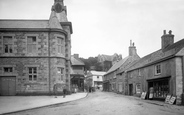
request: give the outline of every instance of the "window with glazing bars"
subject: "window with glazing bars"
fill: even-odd
[[[155,73],[156,75],[161,74],[161,65],[159,64],[155,66]]]
[[[28,67],[29,81],[36,81],[37,79],[37,67]]]
[[[32,53],[36,52],[36,47],[37,43],[36,40],[36,36],[27,36],[27,51],[28,53]]]
[[[63,38],[59,37],[57,37],[58,50],[58,53],[62,53],[63,47],[62,49],[63,43]]]

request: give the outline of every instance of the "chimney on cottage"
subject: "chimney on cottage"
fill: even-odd
[[[166,30],[164,30],[163,33],[162,38],[161,36],[162,41],[161,46],[162,44],[162,49],[164,49],[170,45],[172,45],[174,42],[174,35],[172,35],[172,31],[171,30],[167,33],[169,34],[166,34]]]
[[[132,56],[137,55],[137,51],[135,46],[134,45],[136,44],[132,43],[132,40],[130,40],[129,52],[129,56]]]
[[[79,54],[74,54],[74,58],[79,58]]]

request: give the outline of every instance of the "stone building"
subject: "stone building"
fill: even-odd
[[[98,61],[102,67],[102,71],[108,71],[112,66],[113,65],[117,62],[122,59],[122,55],[119,55],[115,53],[114,55],[107,55],[101,54],[103,55],[98,55]]]
[[[106,91],[110,91],[122,93],[124,91],[125,83],[124,85],[124,80],[121,74],[120,73],[119,75],[120,71],[125,70],[125,68],[126,68],[131,64],[137,60],[141,59],[140,58],[137,53],[136,46],[135,48],[134,43],[130,42],[129,51],[129,55],[123,59],[113,65],[106,73],[103,77],[103,90]]]
[[[77,54],[75,54],[71,56],[71,71],[70,76],[71,74],[71,88],[73,93],[75,88],[79,91],[79,92],[84,91],[84,87],[85,71],[85,66],[84,62],[83,62],[79,59],[79,55]]]
[[[70,91],[70,65],[71,45],[71,41],[72,27],[71,22],[67,21],[66,8],[63,3],[63,0],[54,0],[54,4],[52,7],[51,14],[49,20],[0,20],[0,95],[18,95],[41,94],[53,94],[53,88],[54,84],[62,83],[66,85],[68,90]]]
[[[127,76],[128,80],[127,89],[129,95],[135,95],[140,96],[141,91],[142,92],[146,92],[149,94],[150,89],[153,89],[153,99],[155,99],[164,100],[168,94],[175,96],[176,96],[176,102],[177,104],[181,104],[182,97],[184,93],[184,76],[183,78],[184,72],[184,39],[181,40],[175,43],[174,42],[174,36],[170,30],[168,34],[167,35],[165,30],[164,33],[161,38],[161,45],[162,43],[161,49],[158,50],[142,58],[131,67],[127,70]]]

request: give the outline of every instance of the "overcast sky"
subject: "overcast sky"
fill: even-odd
[[[121,54],[124,59],[128,54],[128,48],[130,44],[130,39],[134,42],[139,56],[142,57],[157,50],[161,48],[161,37],[163,34],[163,30],[172,30],[175,37],[175,42],[176,42],[184,38],[184,0],[64,0],[64,4],[67,6],[68,20],[72,22],[73,27],[72,42],[72,54],[78,53],[80,57],[87,58],[91,56],[94,57],[100,54],[112,55],[115,53]],[[49,19],[51,11],[51,7],[55,0],[0,0],[0,19]]]

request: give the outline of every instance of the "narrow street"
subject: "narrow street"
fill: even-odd
[[[71,102],[63,104],[58,105],[54,105],[49,107],[40,108],[17,113],[13,113],[12,115],[124,115],[172,115],[183,115],[184,113],[182,109],[182,111],[172,107],[168,105],[169,106],[161,106],[147,103],[144,101],[135,99],[135,98],[118,94],[106,92],[93,92],[95,93],[90,93],[86,98]]]

